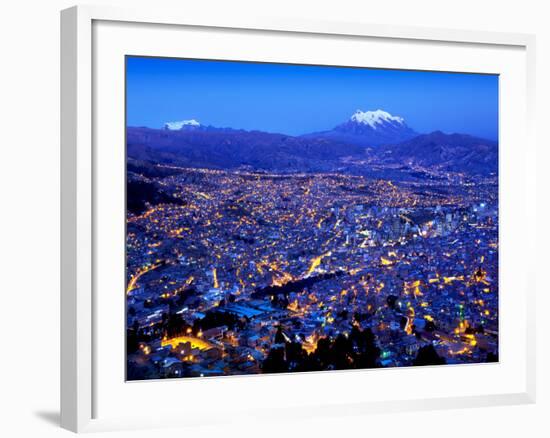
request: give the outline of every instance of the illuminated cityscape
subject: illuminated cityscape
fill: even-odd
[[[195,119],[170,122],[159,128],[127,127],[127,137],[127,334],[127,380],[170,378],[494,362],[498,359],[498,145],[470,135],[418,134],[400,117],[379,110],[353,113],[349,120],[333,129],[300,136],[205,126]]]

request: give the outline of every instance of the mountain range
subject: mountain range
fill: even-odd
[[[427,168],[434,167],[449,171],[482,174],[496,173],[498,169],[498,143],[496,142],[464,134],[446,134],[440,131],[436,131],[429,134],[423,134],[398,144],[382,146],[378,151],[378,156],[382,161],[395,163],[400,162],[409,165],[419,165]]]
[[[127,151],[129,159],[172,164],[179,166],[234,169],[246,166],[259,170],[273,170],[281,172],[308,171],[330,171],[341,169],[346,158],[368,159],[381,163],[432,168],[483,175],[495,173],[498,169],[498,143],[464,134],[448,134],[438,131],[427,134],[419,134],[407,125],[403,118],[379,109],[375,111],[356,111],[349,119],[330,130],[298,136],[207,126],[194,119],[165,123],[163,130],[143,127],[127,127]]]
[[[127,128],[127,149],[128,157],[140,160],[155,161],[189,167],[221,168],[234,169],[245,166],[256,169],[286,171],[333,171],[335,163],[342,157],[360,155],[364,154],[364,147],[318,138],[304,138],[266,132],[237,130],[226,128],[203,127],[202,129],[160,130],[145,128]]]

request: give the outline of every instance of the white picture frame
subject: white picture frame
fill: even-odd
[[[120,9],[101,6],[78,6],[62,11],[61,16],[61,417],[61,427],[77,432],[178,425],[181,420],[176,411],[164,415],[161,411],[151,411],[151,415],[98,415],[102,408],[97,398],[98,370],[102,366],[97,354],[101,337],[97,333],[97,301],[94,297],[98,280],[96,267],[98,254],[96,238],[98,215],[95,207],[99,201],[96,186],[100,177],[97,171],[98,162],[94,150],[94,138],[99,135],[93,128],[98,119],[97,97],[94,89],[98,74],[94,61],[100,46],[93,26],[98,23],[111,23],[154,26],[153,33],[167,26],[199,29],[203,32],[227,29],[249,32],[252,38],[263,31],[298,38],[313,35],[349,37],[356,39],[383,40],[416,44],[435,43],[508,49],[521,52],[525,63],[519,66],[527,84],[522,84],[521,97],[525,103],[525,118],[519,121],[526,136],[520,151],[525,166],[518,175],[524,195],[529,199],[535,188],[535,144],[533,131],[535,39],[532,35],[377,25],[362,23],[315,22],[304,19],[286,19],[247,17],[226,17],[197,15],[187,8],[179,10],[164,10],[154,7],[147,10]],[[411,395],[373,400],[358,400],[330,405],[321,400],[316,405],[304,400],[300,413],[286,412],[294,417],[317,415],[359,415],[369,412],[392,412],[414,409],[436,409],[456,407],[531,403],[535,401],[534,274],[529,266],[520,267],[521,287],[519,291],[523,312],[518,316],[525,348],[517,352],[521,360],[521,374],[518,389],[512,391],[430,397]],[[535,248],[535,211],[523,211],[521,219],[527,221],[525,248]],[[237,421],[248,416],[268,418],[267,412],[260,410],[225,414],[218,410],[220,421]],[[230,378],[228,385],[235,389],[247,384],[245,379],[267,379],[252,376],[238,379]],[[270,377],[265,386],[285,385],[286,380]],[[149,388],[163,383],[148,382]],[[215,383],[208,383],[212,390],[216,392]],[[396,375],[400,370],[387,370]]]

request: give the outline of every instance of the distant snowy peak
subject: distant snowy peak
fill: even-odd
[[[192,119],[187,120],[175,121],[170,122],[166,122],[164,126],[164,129],[173,131],[186,129],[189,128],[197,128],[201,126],[201,125],[197,120],[193,119]]]
[[[351,116],[350,120],[355,123],[367,125],[374,129],[377,129],[377,127],[386,123],[396,123],[400,125],[404,125],[405,123],[403,118],[398,116],[394,116],[387,112],[380,109],[373,111],[366,111],[358,110]]]
[[[418,134],[408,126],[403,118],[399,116],[395,116],[381,109],[372,111],[366,111],[358,110],[347,120],[328,131],[318,132],[304,135],[307,137],[313,137],[324,138],[354,145],[369,147],[376,147],[382,145],[399,143],[411,139]]]

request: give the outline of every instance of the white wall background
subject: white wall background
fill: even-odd
[[[59,343],[59,10],[74,5],[72,0],[29,0],[17,2],[2,3],[0,18],[0,267],[0,429],[3,436],[12,437],[25,436],[32,437],[69,436],[68,432],[58,429]],[[437,0],[393,0],[384,2],[368,0],[279,0],[270,2],[239,0],[208,0],[188,2],[184,0],[156,0],[154,4],[163,7],[197,8],[232,13],[239,11],[253,15],[268,15],[365,22],[535,33],[538,39],[537,68],[537,124],[539,136],[538,176],[540,212],[538,255],[528,255],[539,270],[538,295],[538,400],[537,405],[367,416],[360,418],[318,419],[271,427],[237,425],[229,426],[222,431],[206,426],[200,429],[160,432],[166,434],[209,436],[393,436],[424,437],[432,435],[449,437],[480,436],[548,436],[550,429],[549,337],[546,317],[550,302],[544,276],[549,269],[547,219],[550,209],[542,203],[548,201],[550,144],[545,135],[549,121],[550,37],[549,14],[544,1],[461,0],[452,2]],[[95,1],[99,4],[148,5],[154,3],[141,0]],[[158,436],[159,430],[128,433],[113,433],[106,436]]]

